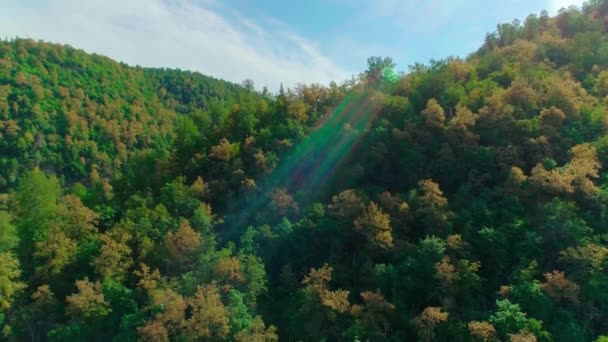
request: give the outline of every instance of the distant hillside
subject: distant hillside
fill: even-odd
[[[103,177],[110,177],[135,152],[144,149],[169,148],[175,136],[176,113],[188,114],[198,110],[207,110],[212,106],[227,108],[239,98],[252,93],[242,87],[195,73],[169,70],[144,69],[120,64],[101,56],[88,54],[70,47],[28,40],[0,41],[0,112],[2,137],[0,144],[2,172],[0,186],[5,188],[14,183],[22,171],[36,166],[57,173],[71,181],[87,178],[93,170],[99,171]]]

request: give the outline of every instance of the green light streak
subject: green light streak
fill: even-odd
[[[312,133],[298,144],[281,162],[275,171],[260,186],[260,193],[252,200],[244,204],[244,208],[234,219],[234,228],[239,229],[248,224],[252,216],[267,206],[270,200],[270,193],[277,188],[286,188],[291,191],[305,189],[305,198],[299,198],[299,201],[313,199],[318,195],[339,165],[350,153],[369,129],[378,109],[376,102],[372,100],[369,92],[363,93],[351,93],[322,121]]]

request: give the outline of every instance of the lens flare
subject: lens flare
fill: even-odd
[[[379,71],[375,69],[367,72],[381,75],[376,81],[362,87],[356,86],[334,109],[331,113],[317,123],[311,133],[294,147],[281,161],[278,166],[268,178],[258,183],[257,191],[255,195],[242,200],[239,211],[226,218],[227,226],[222,230],[225,237],[238,237],[247,226],[255,222],[255,216],[267,209],[272,199],[272,191],[283,188],[296,195],[297,203],[306,204],[318,199],[322,189],[326,189],[326,185],[343,162],[347,160],[349,155],[356,152],[363,139],[370,129],[381,108],[382,101],[378,97],[382,93],[388,93],[395,86],[399,78],[393,69],[393,64],[388,64]],[[367,79],[374,79],[368,75]],[[377,91],[384,88],[383,92]]]
[[[243,205],[241,211],[231,219],[231,230],[242,231],[245,225],[250,223],[253,216],[257,213],[266,208],[271,200],[270,195],[275,189],[285,188],[293,192],[298,191],[298,203],[305,203],[316,198],[321,190],[341,163],[353,151],[370,128],[379,108],[372,92],[352,92],[326,117],[317,124],[313,132],[293,148],[269,177],[258,186],[259,192],[254,198]]]

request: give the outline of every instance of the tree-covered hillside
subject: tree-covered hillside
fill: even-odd
[[[0,41],[0,340],[16,341],[410,341],[606,341],[608,337],[608,175],[608,32],[608,1],[591,0],[581,8],[564,9],[552,18],[546,12],[496,27],[479,50],[465,59],[453,58],[413,65],[406,73],[396,73],[391,58],[369,58],[367,70],[344,84],[298,86],[275,94],[255,90],[250,81],[238,85],[187,71],[133,67],[65,46],[20,39]]]

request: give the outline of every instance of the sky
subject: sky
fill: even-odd
[[[219,78],[239,83],[246,79],[253,80],[258,90],[265,86],[275,92],[281,84],[291,88],[298,83],[314,83],[327,84],[331,81],[341,82],[363,71],[369,56],[391,56],[402,72],[411,64],[453,56],[464,56],[476,50],[482,43],[486,33],[494,31],[496,24],[524,18],[545,8],[553,15],[559,8],[582,4],[582,0],[311,0],[299,1],[265,0],[3,0],[0,16],[0,38],[20,37],[65,44],[90,52],[101,54],[131,65],[174,68],[196,71]]]

